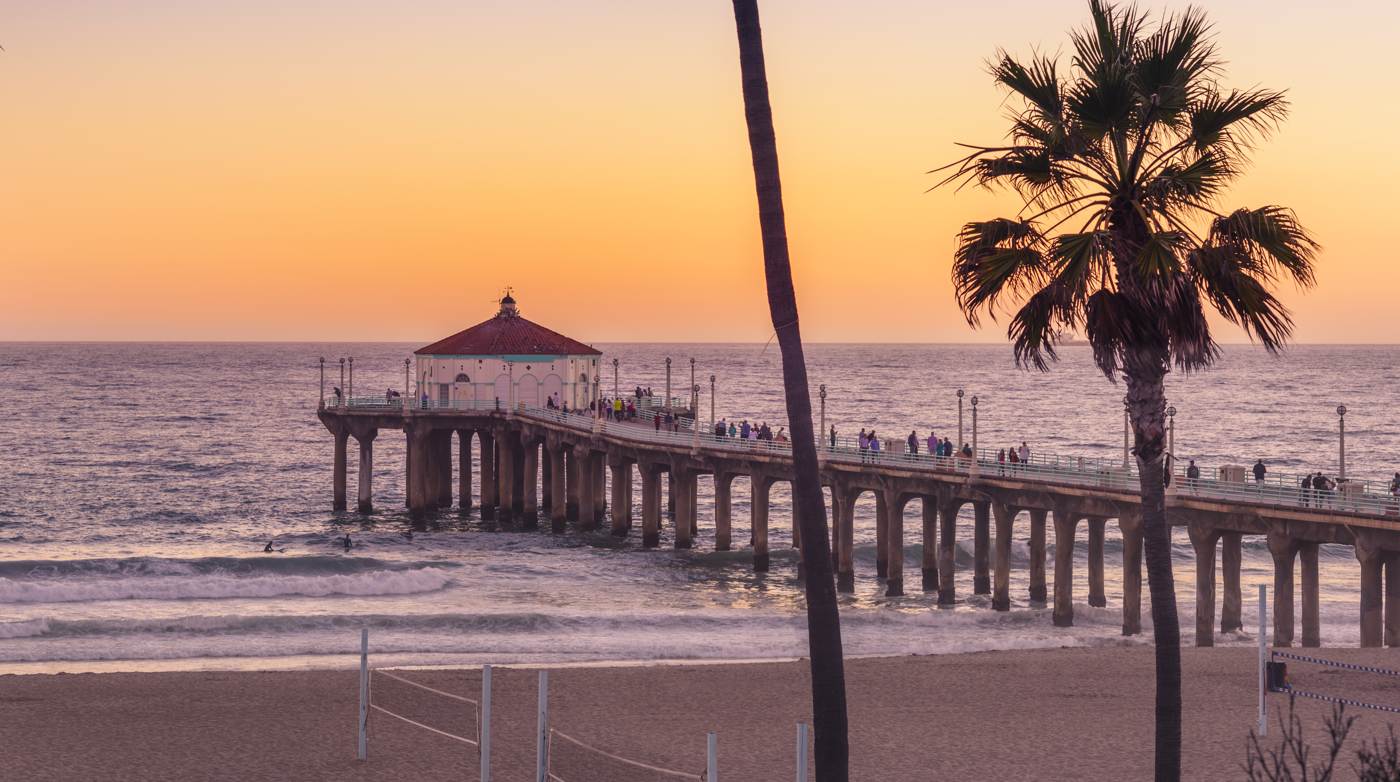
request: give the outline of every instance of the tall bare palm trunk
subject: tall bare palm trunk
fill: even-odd
[[[1159,782],[1177,782],[1180,778],[1181,732],[1181,667],[1180,632],[1175,595],[1170,531],[1165,510],[1164,466],[1165,396],[1163,382],[1167,357],[1165,351],[1127,359],[1124,370],[1128,395],[1129,415],[1133,426],[1140,481],[1146,566],[1150,597],[1156,660],[1156,682],[1155,779]]]
[[[800,525],[805,576],[812,689],[816,777],[819,782],[845,782],[848,778],[848,732],[841,635],[825,512],[812,424],[810,395],[789,258],[775,138],[756,0],[734,0],[745,108],[758,199],[769,305],[782,359],[785,397],[793,446],[795,511]]]

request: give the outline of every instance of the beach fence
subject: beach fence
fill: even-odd
[[[490,664],[483,667],[480,693],[478,699],[415,681],[411,672],[387,668],[374,668],[369,665],[368,646],[368,629],[361,633],[360,698],[357,753],[360,760],[366,760],[373,715],[381,715],[450,741],[458,742],[471,748],[468,752],[477,755],[481,782],[490,782],[491,746],[491,693],[492,671]]]
[[[693,782],[718,782],[717,733],[707,733],[703,766],[697,757],[695,771],[667,768],[627,757],[622,749],[612,751],[588,742],[561,730],[550,721],[548,696],[548,671],[540,671],[538,683],[537,750],[536,782],[669,782],[673,780],[689,780]]]
[[[1267,695],[1273,693],[1384,712],[1400,714],[1400,705],[1379,703],[1346,694],[1375,692],[1373,677],[1400,678],[1400,670],[1352,663],[1272,648],[1268,641],[1267,608],[1267,587],[1260,584],[1258,596],[1259,626],[1259,649],[1258,680],[1259,684],[1258,735],[1267,735],[1268,704]],[[1300,685],[1295,682],[1289,668],[1289,663],[1295,663],[1295,670],[1304,665],[1308,671],[1320,669],[1329,675],[1317,678],[1317,684]]]

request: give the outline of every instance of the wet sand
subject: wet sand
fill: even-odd
[[[477,756],[473,748],[376,715],[366,763],[354,759],[358,671],[121,673],[0,676],[0,780],[476,780]],[[850,660],[847,666],[853,780],[1027,779],[1048,780],[1151,779],[1153,652],[1140,646]],[[722,780],[792,780],[795,722],[808,720],[808,667],[804,661],[759,664],[568,668],[551,671],[551,722],[563,732],[641,761],[698,774],[704,768],[705,731],[718,731]],[[1247,734],[1255,722],[1255,650],[1246,648],[1184,649],[1186,780],[1241,780]],[[509,782],[533,780],[537,672],[531,669],[495,668],[493,779]],[[473,734],[475,720],[467,707],[380,679],[375,692],[384,703],[434,726]],[[1400,680],[1293,668],[1295,682],[1400,705]],[[556,773],[567,782],[666,778],[586,759],[560,743]],[[434,687],[468,696],[479,692],[479,670],[437,670],[404,673]],[[1395,651],[1328,650],[1334,659],[1395,665]],[[1391,715],[1361,711],[1355,738],[1383,733]],[[1299,701],[1304,722],[1319,731],[1327,705]]]

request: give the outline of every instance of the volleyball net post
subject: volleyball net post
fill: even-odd
[[[361,638],[359,699],[357,759],[364,762],[367,758],[367,728],[369,697],[368,642],[368,628],[362,628]]]
[[[705,782],[718,782],[719,778],[717,756],[717,734],[714,732],[707,732],[707,754]]]
[[[478,720],[480,768],[480,782],[490,782],[491,748],[491,725],[492,665],[485,664],[482,671],[480,714]]]
[[[550,733],[548,711],[548,670],[540,670],[538,678],[537,725],[537,759],[536,782],[547,782],[549,771],[549,737]]]
[[[808,765],[809,747],[808,724],[799,722],[796,727],[796,782],[807,782],[808,776]]]
[[[1267,710],[1268,678],[1268,664],[1270,660],[1268,649],[1269,644],[1267,636],[1267,585],[1261,583],[1258,587],[1258,718],[1257,732],[1261,736],[1267,736],[1268,725]]]

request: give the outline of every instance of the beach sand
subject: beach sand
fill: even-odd
[[[367,763],[354,759],[358,671],[114,673],[0,676],[0,780],[476,780],[476,750],[384,717],[375,716]],[[1025,779],[1032,780],[1151,779],[1153,656],[1150,647],[1136,646],[850,660],[847,666],[853,780]],[[727,780],[792,780],[795,723],[809,719],[808,667],[803,662],[563,668],[551,671],[551,714],[556,728],[611,751],[693,773],[703,771],[705,731],[718,731],[721,778]],[[1185,706],[1184,779],[1239,780],[1256,708],[1256,651],[1248,648],[1200,649],[1184,649]],[[493,778],[507,782],[533,781],[536,670],[495,668]],[[461,705],[378,680],[377,697],[430,724],[472,732],[473,720]],[[1295,684],[1329,688],[1400,705],[1400,680],[1352,674],[1326,674],[1294,664]],[[558,775],[568,782],[662,779],[612,765],[583,763],[580,753],[560,746]],[[404,674],[442,689],[469,695],[479,692],[480,671],[438,669]],[[1328,650],[1330,658],[1395,665],[1394,651]],[[1382,734],[1391,715],[1356,710],[1362,717],[1354,737]],[[1327,705],[1298,701],[1304,723],[1320,729]],[[1282,708],[1287,700],[1273,695],[1272,706]]]

